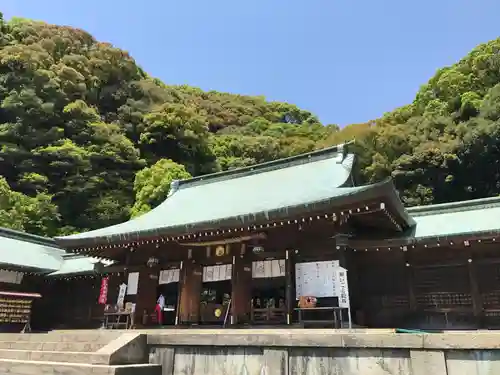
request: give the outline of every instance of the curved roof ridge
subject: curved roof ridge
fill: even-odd
[[[102,243],[121,242],[146,236],[159,236],[211,229],[220,226],[245,226],[258,221],[268,221],[318,209],[324,209],[330,204],[339,204],[341,197],[347,198],[358,191],[362,192],[365,188],[355,187],[352,178],[352,169],[356,155],[347,153],[347,147],[341,145],[258,165],[196,178],[180,182],[176,181],[172,183],[170,193],[162,203],[147,213],[122,223],[78,234],[54,238],[64,248]]]
[[[419,216],[432,215],[444,213],[450,213],[454,212],[476,210],[480,209],[496,207],[500,207],[500,197],[490,197],[488,198],[481,198],[477,199],[454,202],[420,206],[411,207],[407,208],[408,213],[412,216]]]
[[[352,169],[354,156],[353,154],[348,154],[347,146],[355,141],[350,141],[345,143],[298,155],[274,160],[253,165],[199,176],[188,179],[175,181],[172,183],[173,193],[179,189],[211,183],[217,181],[233,179],[270,171],[294,166],[314,161],[320,160],[324,158],[331,158],[333,154],[340,154],[341,157],[338,163],[344,165],[345,160],[345,167]],[[350,157],[350,161],[345,159]]]
[[[57,250],[65,251],[56,243],[54,239],[37,235],[32,234],[25,232],[20,231],[2,227],[0,227],[0,237],[3,237],[18,240],[23,240],[21,241],[52,247]]]

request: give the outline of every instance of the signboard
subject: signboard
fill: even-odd
[[[109,277],[104,277],[101,282],[100,295],[99,293],[98,303],[104,305],[107,303],[107,299],[109,282]]]
[[[127,293],[127,295],[136,295],[138,290],[139,274],[139,272],[132,272],[128,274]]]
[[[296,292],[296,299],[298,300],[301,296],[328,297],[338,297],[338,290],[337,274],[336,270],[339,265],[339,260],[333,260],[331,261],[297,263],[295,266]]]

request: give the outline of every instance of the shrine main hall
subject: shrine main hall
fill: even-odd
[[[461,202],[405,208],[391,179],[360,187],[354,179],[355,157],[346,144],[335,147],[248,167],[172,182],[168,197],[150,212],[120,224],[79,234],[55,238],[55,246],[83,257],[106,260],[106,266],[90,271],[97,280],[106,277],[108,282],[104,304],[97,288],[86,303],[95,307],[100,299],[102,312],[115,304],[132,306],[135,326],[225,326],[229,327],[330,325],[377,328],[448,329],[495,328],[500,321],[500,258],[498,248],[500,221],[500,198],[488,198]]]

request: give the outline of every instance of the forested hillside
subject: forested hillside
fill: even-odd
[[[355,124],[340,129],[334,125],[323,125],[314,115],[291,104],[268,101],[264,98],[203,91],[190,86],[170,86],[146,74],[126,52],[96,40],[85,31],[21,19],[3,20],[0,13],[0,225],[51,236],[101,227],[123,221],[151,209],[165,198],[171,180],[258,163],[309,151],[355,138],[360,161],[360,180],[372,182],[392,175],[407,205],[434,203],[499,195],[500,63],[500,39],[480,46],[454,66],[442,69],[421,88],[413,103],[366,124]]]

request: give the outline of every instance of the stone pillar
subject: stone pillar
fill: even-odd
[[[285,348],[265,348],[263,352],[263,363],[262,367],[261,374],[270,375],[288,375],[289,372],[288,367],[289,361],[288,350]]]
[[[410,350],[410,357],[411,363],[412,375],[447,375],[446,359],[443,350]]]
[[[174,371],[174,367],[175,349],[174,347],[157,347],[151,349],[149,356],[149,363],[154,364],[159,364],[162,366],[162,370],[161,375],[173,375]]]

